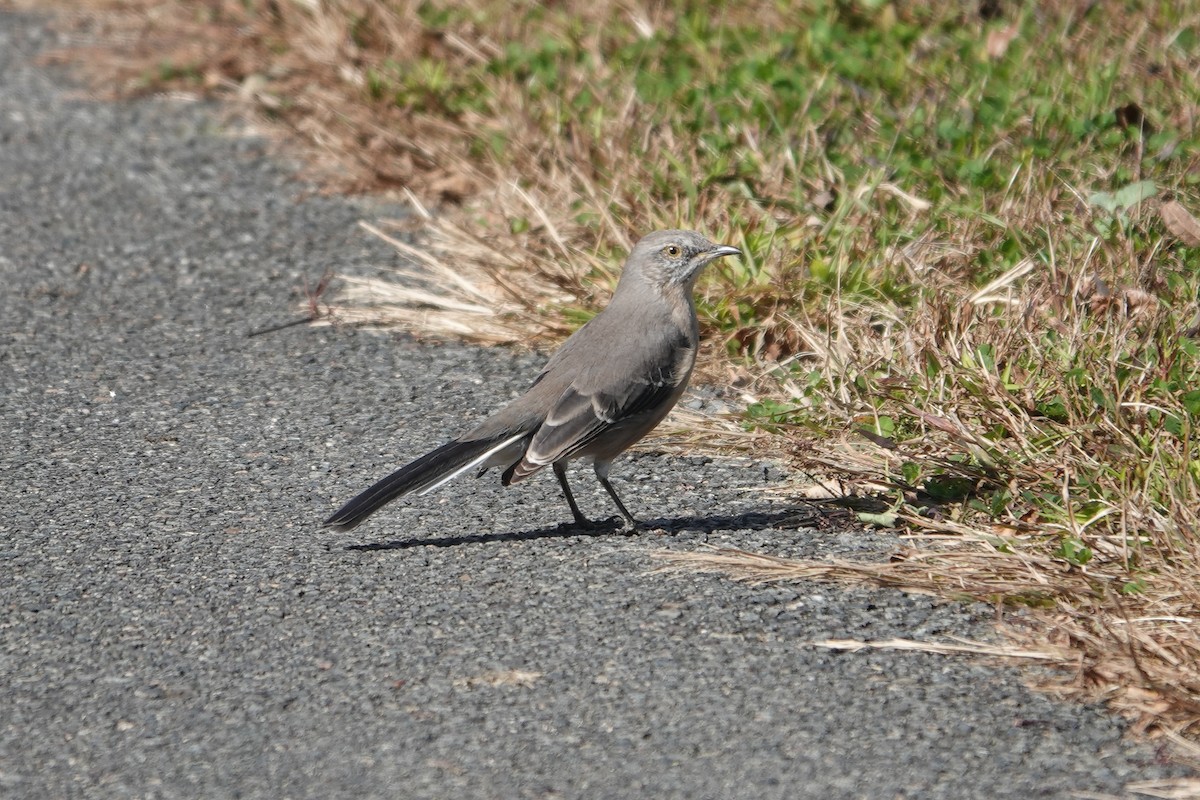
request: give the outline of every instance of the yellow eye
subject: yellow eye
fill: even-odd
[[[676,258],[680,256],[681,252],[681,248],[676,245],[672,244],[665,247],[663,251],[668,257]]]

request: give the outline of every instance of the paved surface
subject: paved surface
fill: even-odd
[[[1017,672],[922,654],[837,654],[802,646],[814,637],[987,636],[989,610],[817,584],[752,589],[717,577],[649,575],[655,548],[694,549],[706,541],[777,553],[880,555],[895,544],[878,534],[789,529],[787,511],[739,488],[778,479],[761,465],[643,455],[619,464],[613,474],[630,506],[670,527],[669,534],[571,534],[554,527],[568,515],[551,475],[506,491],[486,479],[393,507],[351,534],[325,534],[316,524],[351,493],[501,402],[533,376],[539,359],[349,330],[296,328],[250,339],[245,332],[290,317],[301,281],[327,268],[365,274],[394,263],[395,255],[354,228],[356,220],[397,211],[312,196],[265,156],[261,143],[224,132],[210,109],[160,101],[107,105],[74,99],[30,61],[51,39],[35,19],[0,14],[0,481],[0,797],[652,797],[1068,798],[1074,790],[1122,795],[1126,781],[1167,775],[1151,749],[1121,740],[1121,724],[1095,709],[1059,704],[1025,690]],[[583,472],[578,483],[584,508],[609,514],[607,500]]]

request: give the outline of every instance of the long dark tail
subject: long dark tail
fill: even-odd
[[[485,461],[490,455],[522,437],[518,435],[505,439],[488,439],[469,441],[452,441],[432,451],[395,471],[352,499],[324,522],[324,526],[344,530],[352,529],[384,505],[399,496],[432,488],[466,470]]]

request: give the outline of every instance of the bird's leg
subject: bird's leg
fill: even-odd
[[[561,486],[566,499],[573,514],[576,526],[583,528],[589,528],[596,527],[594,523],[588,519],[581,513],[570,489],[566,474],[566,468],[564,464],[556,461],[552,466],[553,471]]]
[[[605,462],[595,461],[594,466],[595,474],[601,484],[615,503],[627,523],[630,530],[636,530],[638,527],[638,522],[626,508],[608,479],[608,473],[612,462]]]

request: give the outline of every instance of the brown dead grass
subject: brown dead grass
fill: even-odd
[[[331,190],[349,192],[418,187],[424,196],[459,201],[474,191],[478,177],[468,165],[461,127],[428,115],[411,115],[387,102],[366,106],[362,103],[363,66],[378,55],[354,43],[353,20],[373,41],[388,42],[388,53],[423,47],[421,28],[402,23],[418,3],[395,4],[396,13],[375,13],[384,6],[372,2],[340,4],[334,14],[320,4],[288,1],[258,5],[222,0],[199,2],[158,2],[154,0],[87,0],[44,3],[39,0],[9,0],[9,5],[28,10],[55,9],[68,35],[68,46],[46,55],[47,61],[81,66],[95,90],[110,97],[131,97],[171,90],[236,99],[257,113],[267,131],[299,140],[316,176]]]

